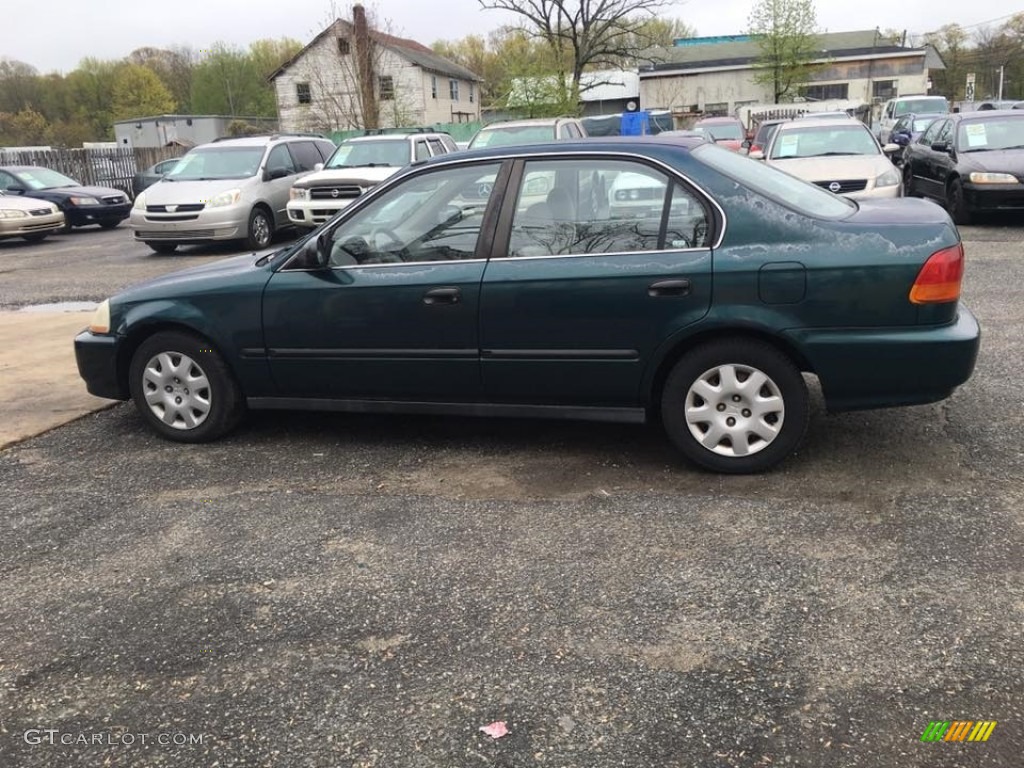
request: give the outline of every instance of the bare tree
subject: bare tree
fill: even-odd
[[[661,11],[673,5],[673,0],[479,0],[481,8],[500,10],[515,14],[521,18],[524,30],[532,36],[545,42],[553,52],[558,68],[559,81],[569,79],[574,103],[581,90],[581,77],[587,69],[622,66],[622,62],[639,59],[657,40],[652,37],[655,32],[647,22],[662,15]]]
[[[797,87],[807,81],[811,68],[811,62],[818,54],[818,30],[813,0],[761,0],[750,12],[748,31],[757,41],[761,51],[761,55],[755,67],[754,81],[772,89],[773,102],[778,103],[795,95]]]

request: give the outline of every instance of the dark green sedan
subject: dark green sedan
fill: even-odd
[[[294,245],[263,257],[244,256],[177,273],[134,287],[100,304],[89,329],[74,339],[78,366],[91,394],[134,401],[145,420],[162,436],[184,442],[210,441],[233,429],[248,407],[592,419],[633,422],[658,419],[685,457],[708,469],[733,473],[762,472],[794,451],[807,429],[809,409],[804,373],[816,375],[830,411],[928,403],[946,398],[972,374],[979,345],[979,325],[959,300],[964,258],[959,233],[944,210],[923,200],[852,202],[724,149],[692,139],[600,139],[464,152],[412,165]]]

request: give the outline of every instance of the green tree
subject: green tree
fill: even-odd
[[[183,114],[191,113],[191,96],[193,72],[196,62],[196,53],[188,46],[174,46],[166,49],[161,48],[145,47],[134,50],[125,58],[128,63],[146,67],[155,73],[169,92],[176,105],[176,109]]]
[[[14,113],[0,113],[0,145],[17,146],[36,146],[46,143],[49,124],[44,116],[31,108],[26,108]]]
[[[812,68],[811,62],[818,54],[818,31],[815,10],[812,0],[761,0],[751,11],[748,23],[748,33],[756,38],[761,53],[755,67],[754,81],[771,89],[773,103],[779,103],[796,95],[797,87],[806,81]]]
[[[272,84],[267,81],[268,75],[302,47],[296,40],[257,40],[246,50],[220,43],[198,53],[200,59],[193,72],[192,107],[196,113],[272,117],[276,115],[276,98]]]
[[[87,57],[64,79],[67,92],[66,100],[69,119],[89,127],[91,137],[96,140],[113,138],[113,90],[119,63],[115,61],[106,61]]]
[[[934,89],[952,101],[963,99],[966,86],[966,76],[971,55],[968,49],[969,38],[964,29],[957,24],[948,24],[925,36],[925,41],[939,52],[945,64],[945,69],[937,71],[934,75]]]
[[[149,68],[135,64],[123,64],[118,68],[114,81],[112,99],[112,113],[114,121],[140,117],[173,113],[175,109],[175,104],[171,95],[158,76]]]

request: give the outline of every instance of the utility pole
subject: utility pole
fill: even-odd
[[[1003,97],[1004,79],[1004,75],[1005,65],[1001,65],[999,72],[1000,73],[999,77],[998,100],[1002,101]]]

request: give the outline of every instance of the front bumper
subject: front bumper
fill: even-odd
[[[903,186],[900,182],[899,184],[882,187],[872,187],[859,192],[846,193],[842,195],[854,200],[864,200],[895,199],[903,196]]]
[[[1024,210],[1024,184],[973,184],[968,182],[964,184],[965,198],[969,208],[975,211],[1005,211]]]
[[[132,208],[129,222],[135,240],[145,242],[155,241],[185,244],[224,240],[234,240],[246,237],[251,206],[246,203],[216,208],[205,208],[199,211],[187,213],[157,213]]]
[[[64,212],[68,224],[72,226],[81,226],[110,221],[122,221],[129,216],[131,209],[131,202],[126,202],[119,204],[106,204],[83,206],[68,205]]]
[[[75,355],[79,372],[86,384],[87,391],[96,396],[117,400],[129,400],[129,394],[125,383],[119,375],[118,368],[119,347],[121,340],[118,336],[94,334],[87,330],[80,333],[74,340]]]
[[[911,326],[898,328],[828,329],[803,329],[785,334],[804,355],[819,378],[828,409],[834,411],[876,408],[930,403],[945,399],[972,376],[980,344],[980,327],[972,313],[961,303],[956,321],[945,326]]]
[[[315,228],[328,221],[358,198],[339,199],[335,200],[319,199],[315,200],[290,200],[286,207],[290,222],[300,227]]]
[[[31,215],[27,217],[14,219],[8,218],[0,218],[0,237],[17,237],[56,231],[63,227],[65,223],[65,218],[62,212],[58,211],[52,214],[38,215]]]

